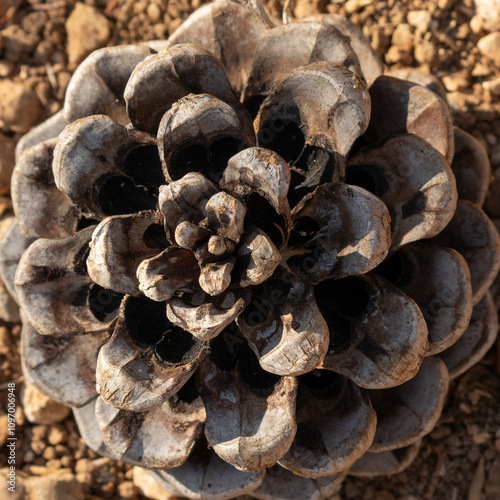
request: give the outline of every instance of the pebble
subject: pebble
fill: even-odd
[[[431,15],[429,11],[425,10],[419,10],[417,11],[412,11],[408,12],[407,16],[407,20],[409,24],[417,29],[423,33],[428,31],[431,20]]]
[[[2,30],[1,34],[4,58],[12,62],[18,62],[28,53],[34,50],[39,40],[38,37],[28,34],[22,29],[22,27],[16,24],[13,24]]]
[[[43,453],[43,457],[48,460],[52,460],[52,459],[56,458],[56,452],[54,448],[52,447],[46,447]]]
[[[146,10],[149,18],[153,23],[157,23],[162,17],[162,13],[159,7],[156,3],[152,2],[148,6]]]
[[[66,469],[61,469],[56,471],[51,471],[45,475],[29,477],[25,482],[26,496],[26,500],[60,500],[66,498],[73,500],[85,500],[85,492],[83,487],[77,480],[74,474]]]
[[[72,468],[74,467],[75,463],[75,461],[73,457],[68,454],[63,456],[62,456],[60,460],[61,460],[61,464],[63,467]],[[67,452],[70,453],[72,452]]]
[[[448,92],[453,92],[463,90],[469,87],[469,81],[466,75],[459,73],[453,73],[443,77],[442,80],[443,83]]]
[[[437,0],[438,7],[443,10],[449,9],[452,7],[455,0]]]
[[[472,437],[472,441],[476,444],[484,444],[488,442],[491,438],[491,434],[483,432],[475,434]]]
[[[49,444],[53,445],[54,446],[66,441],[68,434],[66,430],[60,426],[55,426],[50,429],[47,440],[48,440]]]
[[[385,55],[385,62],[388,64],[395,64],[400,63],[404,65],[411,65],[413,61],[413,53],[404,51],[393,45],[389,49]]]
[[[80,483],[85,484],[89,486],[93,484],[93,478],[91,473],[87,472],[80,472],[76,474],[76,477],[79,482]]]
[[[411,65],[413,61],[413,55],[414,39],[411,26],[403,23],[397,26],[393,33],[391,46],[385,55],[386,64],[399,63],[406,65]]]
[[[431,64],[435,62],[437,55],[437,51],[436,47],[431,41],[424,40],[416,44],[414,51],[414,54],[416,61],[422,64]]]
[[[120,498],[125,500],[129,500],[137,498],[138,490],[136,486],[130,481],[125,481],[121,483],[120,483],[117,488]]]
[[[492,31],[500,29],[500,0],[474,0],[477,15],[482,18],[484,22],[484,26],[487,30]]]
[[[26,497],[25,484],[27,478],[26,474],[20,471],[16,470],[16,483],[15,492],[9,492],[7,495],[3,492],[7,492],[8,484],[7,482],[9,469],[6,467],[0,469],[0,490],[5,497],[9,500],[31,500]]]
[[[470,34],[470,27],[466,24],[462,24],[457,28],[456,35],[455,35],[457,39],[462,40],[466,39]]]
[[[5,60],[1,60],[0,63],[0,77],[5,78],[11,75],[12,72],[14,68],[14,63]]]
[[[41,108],[40,102],[34,92],[28,88],[24,87],[22,84],[16,83],[8,79],[0,80],[0,126],[10,131],[26,133],[37,120],[40,114]]]
[[[480,62],[478,62],[474,67],[472,70],[471,75],[475,77],[483,77],[489,75],[491,72],[490,68],[486,65]]]
[[[110,24],[106,18],[99,10],[94,7],[78,2],[66,22],[66,28],[68,41],[67,46],[68,57],[70,64],[75,64],[80,62],[93,51],[106,45],[110,38],[111,34]]]
[[[402,24],[398,25],[394,31],[392,38],[392,44],[400,50],[407,51],[412,51],[414,44],[412,31],[410,24]]]
[[[482,17],[478,15],[474,15],[471,19],[469,23],[470,28],[473,33],[478,34],[483,30],[483,21]]]
[[[54,401],[40,391],[34,386],[28,382],[26,382],[21,392],[21,403],[27,418],[31,423],[45,424],[45,425],[57,423],[65,419],[70,414],[70,408]]]
[[[496,64],[500,69],[500,31],[496,31],[489,34],[483,37],[478,41],[477,46],[481,54],[496,63]]]
[[[152,500],[177,500],[177,497],[166,492],[146,470],[139,467],[133,467],[133,484],[137,487],[140,494]]]

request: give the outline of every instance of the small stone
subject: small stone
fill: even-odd
[[[106,18],[97,8],[78,2],[66,22],[66,28],[68,39],[68,46],[67,51],[70,64],[75,64],[80,62],[93,51],[106,45],[110,38],[111,32],[109,23]]]
[[[56,452],[54,448],[55,447],[49,446],[51,447],[46,447],[43,453],[43,457],[48,460],[50,460],[56,458]]]
[[[425,10],[420,10],[416,11],[412,11],[408,12],[407,16],[407,20],[410,25],[415,27],[415,28],[423,33],[428,31],[431,20],[431,15],[429,11]]]
[[[93,482],[93,478],[91,473],[87,472],[80,472],[76,474],[76,478],[78,482],[86,485],[91,486]]]
[[[464,74],[460,73],[453,73],[442,78],[443,83],[448,92],[453,92],[461,90],[468,88],[469,84],[469,80]]]
[[[28,500],[26,495],[25,484],[28,475],[21,471],[17,470],[15,472],[15,476],[11,478],[9,475],[10,469],[7,467],[0,469],[0,490],[4,496],[1,498],[6,498],[9,500]],[[3,493],[8,491],[8,487],[12,486],[15,488],[15,492]]]
[[[431,41],[424,40],[420,42],[415,46],[414,54],[415,58],[419,63],[424,64],[432,64],[436,60],[437,52],[435,45]]]
[[[152,500],[175,500],[179,499],[175,495],[171,495],[164,490],[149,473],[149,472],[142,468],[136,466],[133,469],[133,483],[138,489],[140,494]]]
[[[48,468],[44,466],[32,465],[27,468],[27,472],[31,475],[40,476],[44,476],[49,474],[54,471],[49,470]]]
[[[84,500],[85,496],[84,488],[78,482],[75,476],[67,470],[64,469],[55,471],[39,477],[33,476],[29,477],[25,483],[27,499],[32,500],[38,499],[49,500],[60,500],[64,498],[70,498],[73,500]]]
[[[95,469],[94,468],[92,464],[92,460],[83,458],[79,460],[78,461],[76,465],[75,470],[77,473],[84,472],[91,472]]]
[[[500,66],[500,32],[496,31],[489,34],[483,37],[478,41],[477,46],[481,54],[488,58]]]
[[[477,15],[483,20],[485,29],[491,31],[500,30],[500,0],[474,0]]]
[[[60,426],[55,426],[50,429],[48,436],[48,440],[49,444],[53,445],[53,446],[61,443],[66,441],[67,437],[67,431],[63,428]]]
[[[479,62],[474,66],[474,67],[471,73],[472,76],[477,77],[484,77],[490,74],[491,72],[490,68],[486,65]]]
[[[483,21],[482,17],[478,15],[474,15],[471,19],[469,23],[470,28],[473,33],[478,34],[483,30]]]
[[[472,441],[476,444],[484,444],[488,442],[491,438],[491,434],[483,432],[482,433],[478,433],[473,435],[472,437]]]
[[[370,0],[349,0],[345,3],[344,7],[347,13],[351,14],[359,10],[371,2]]]
[[[483,81],[482,85],[483,89],[488,91],[492,94],[496,96],[500,96],[500,77],[497,78],[492,80]]]
[[[318,11],[318,7],[320,7],[323,0],[296,0],[294,11],[294,16],[298,19],[315,15]],[[357,0],[355,2],[359,3]]]
[[[1,35],[3,47],[4,58],[12,62],[19,62],[27,54],[34,50],[38,42],[37,37],[26,33],[22,28],[22,27],[16,24],[12,24],[1,31]]]
[[[162,23],[156,23],[153,27],[153,32],[155,36],[159,39],[165,38],[168,37],[168,30],[166,25]]]
[[[452,431],[450,427],[445,425],[442,425],[437,427],[431,432],[430,437],[433,439],[437,440],[441,440],[446,437],[450,435]]]
[[[157,4],[153,2],[148,5],[146,11],[149,18],[153,23],[157,23],[162,18],[162,14],[161,10]]]
[[[0,77],[5,78],[11,75],[12,72],[14,68],[14,63],[5,60],[1,60],[0,63]]]
[[[125,500],[129,500],[137,498],[138,490],[136,486],[130,481],[125,481],[121,483],[120,483],[117,488],[120,498]]]
[[[413,61],[413,57],[412,53],[407,52],[399,50],[396,46],[392,45],[389,49],[385,55],[385,62],[390,65],[391,64],[400,63],[406,65],[410,65]]]
[[[24,133],[28,131],[37,120],[40,114],[41,108],[40,103],[35,93],[22,85],[7,79],[0,81],[0,126],[11,131]]]
[[[487,142],[489,146],[494,146],[496,145],[498,140],[496,135],[492,133],[487,133],[485,137],[486,137],[486,142]]]
[[[455,0],[437,0],[437,4],[440,9],[444,10],[449,9],[452,7]]]
[[[55,459],[51,459],[46,462],[46,466],[47,468],[56,470],[61,469],[61,462],[59,459],[53,458]]]
[[[470,34],[470,27],[466,24],[462,24],[457,29],[455,37],[460,40],[465,40]]]
[[[408,52],[413,50],[414,44],[414,39],[411,28],[410,24],[400,24],[395,28],[392,38],[392,44],[398,48],[399,50]]]
[[[32,428],[32,439],[30,444],[33,451],[38,455],[42,454],[44,449],[46,448],[45,438],[46,436],[46,427],[40,425]]]
[[[0,328],[0,354],[8,355],[10,349],[12,349],[13,343],[12,337],[8,328],[7,328],[3,326],[1,327]]]
[[[75,461],[73,457],[68,455],[66,455],[61,457],[61,465],[66,468],[72,468],[74,467]]]
[[[26,382],[21,392],[21,403],[27,418],[31,423],[47,424],[45,425],[56,423],[65,419],[70,414],[70,408],[54,401],[40,391],[34,386],[28,382]]]

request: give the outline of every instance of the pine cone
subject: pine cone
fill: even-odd
[[[11,189],[17,221],[7,231],[0,248],[0,274],[23,313],[22,354],[25,376],[53,398],[72,407],[83,438],[97,452],[150,469],[167,491],[190,498],[231,498],[247,493],[256,499],[326,499],[347,474],[368,475],[395,473],[407,467],[418,451],[420,439],[434,427],[441,412],[449,381],[477,362],[494,342],[499,323],[489,288],[500,268],[499,235],[482,209],[490,177],[487,156],[472,137],[454,127],[436,80],[403,73],[399,78],[382,74],[383,66],[359,30],[343,18],[327,15],[275,27],[257,2],[251,2],[257,16],[238,3],[224,0],[200,8],[167,41],[97,50],[79,66],[68,88],[63,111],[29,133],[20,143]]]

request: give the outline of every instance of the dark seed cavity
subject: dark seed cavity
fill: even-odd
[[[167,237],[165,231],[163,224],[151,224],[146,230],[143,235],[143,240],[145,244],[148,248],[155,249],[165,249],[168,245]]]
[[[312,391],[315,397],[325,399],[325,398],[334,399],[340,395],[344,388],[345,382],[343,378],[335,372],[327,370],[317,370],[317,369],[299,377],[300,384],[306,387],[311,391]]]
[[[237,366],[237,369],[243,382],[255,393],[261,396],[265,396],[270,394],[275,386],[279,381],[281,377],[263,370],[260,365],[257,358],[251,349],[246,345],[244,349],[242,349]]]
[[[219,182],[230,158],[247,147],[246,143],[235,137],[227,135],[218,137],[208,146],[192,143],[185,146],[172,154],[169,161],[168,171],[173,181],[179,180],[188,173],[193,172],[199,172],[212,182],[217,185]]]
[[[158,195],[159,187],[165,183],[165,178],[163,173],[161,161],[159,155],[157,145],[142,145],[132,150],[127,156],[124,162],[124,172],[133,179],[136,185],[145,187],[153,194]]]
[[[157,356],[161,362],[175,366],[188,364],[198,356],[201,349],[201,342],[197,342],[193,336],[188,332],[172,324],[169,329],[165,332],[161,341],[156,345],[155,350]]]
[[[157,197],[149,193],[145,187],[136,185],[132,179],[128,177],[112,175],[106,178],[99,192],[98,199],[98,203],[102,211],[106,216],[131,214],[145,210],[152,210],[156,209],[157,203]]]
[[[383,170],[378,165],[355,165],[347,167],[346,178],[345,182],[348,184],[355,185],[363,188],[375,195],[381,197],[389,191],[390,187],[389,183]]]
[[[143,296],[137,298],[128,296],[126,300],[124,313],[125,319],[125,325],[132,340],[141,348],[148,348],[158,343],[162,338],[164,333],[170,329],[171,324],[166,315],[166,308],[165,303],[152,301]]]
[[[266,233],[275,245],[279,248],[284,244],[284,236],[286,233],[286,223],[284,218],[276,212],[276,211],[268,201],[257,193],[253,192],[245,201],[247,209],[245,217],[245,230],[249,230],[253,225],[259,228]]]
[[[108,322],[114,320],[118,315],[119,308],[124,295],[102,287],[94,283],[90,288],[88,301],[90,309],[94,316],[101,322]]]
[[[210,357],[212,362],[222,371],[232,371],[235,366],[241,350],[246,343],[246,341],[238,327],[237,328],[236,323],[232,323],[225,329],[216,338],[211,341],[211,346]]]

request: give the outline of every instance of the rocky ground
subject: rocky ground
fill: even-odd
[[[59,110],[69,80],[78,63],[94,49],[104,46],[167,37],[202,1],[195,0],[0,0],[0,196],[8,193],[8,178],[13,167],[13,154],[16,140],[31,127]],[[320,12],[336,12],[344,14],[361,27],[387,65],[392,68],[413,67],[440,77],[445,86],[456,124],[475,135],[487,148],[494,172],[500,166],[500,0],[298,0],[295,5],[296,18]],[[373,480],[348,478],[338,498],[361,500],[489,500],[500,499],[500,357],[493,349],[478,366],[453,383],[440,424],[423,442],[420,456],[407,471],[392,477]],[[12,499],[122,499],[161,498],[153,483],[138,470],[97,456],[84,445],[77,434],[74,421],[66,408],[54,404],[23,383],[16,347],[20,330],[18,325],[4,324],[0,329],[0,468],[6,465],[8,456],[5,445],[7,426],[6,406],[8,382],[18,382],[16,422],[18,483],[24,485]],[[281,0],[268,0],[267,7],[275,15],[281,15]],[[3,473],[0,481],[1,497],[5,490]]]

